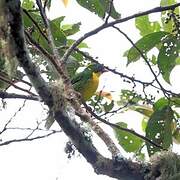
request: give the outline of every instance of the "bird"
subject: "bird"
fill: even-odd
[[[81,94],[82,98],[82,103],[89,100],[96,92],[97,89],[99,84],[99,78],[102,73],[107,72],[103,65],[99,64],[98,64],[92,63],[94,64],[90,64],[87,68],[86,66],[85,70],[75,75],[71,80],[72,85],[73,85],[74,90],[75,90]],[[45,127],[46,129],[50,129],[50,128],[54,122],[55,121],[54,118],[50,112],[49,115],[46,120]]]
[[[103,65],[95,63],[93,63],[91,64],[85,68],[85,70],[77,74],[72,78],[71,82],[73,86],[74,89],[81,94],[82,100],[83,102],[87,101],[95,94],[99,84],[99,78],[104,72],[108,72],[107,71]]]

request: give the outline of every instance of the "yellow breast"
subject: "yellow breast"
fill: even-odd
[[[95,93],[98,87],[99,83],[99,79],[100,73],[93,73],[93,76],[92,77],[87,83],[81,92],[83,100],[86,101],[90,99]]]

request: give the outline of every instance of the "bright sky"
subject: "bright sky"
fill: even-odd
[[[64,145],[67,140],[66,136],[61,133],[42,140],[37,140],[32,142],[20,143],[16,143],[6,146],[0,147],[0,157],[1,161],[0,166],[1,171],[0,175],[0,179],[7,180],[17,179],[18,180],[67,180],[73,179],[85,180],[108,180],[113,179],[105,176],[96,175],[91,167],[82,156],[68,160],[64,152]],[[118,61],[122,63],[122,53],[129,48],[130,44],[116,32],[111,29],[101,32],[95,36],[90,38],[86,41],[91,48],[90,50],[92,54],[99,57],[100,61],[112,67],[120,67]],[[51,18],[57,17],[58,15],[63,16],[67,16],[65,20],[68,23],[82,22],[81,31],[84,33],[100,25],[102,22],[97,16],[93,15],[86,10],[78,6],[75,0],[70,0],[66,9],[60,0],[52,0],[53,4],[51,11]],[[117,10],[121,13],[123,17],[137,12],[146,10],[158,6],[159,0],[154,0],[150,1],[144,0],[138,0],[134,1],[130,0],[115,0]],[[41,105],[37,102],[33,102],[29,101],[23,111],[18,114],[14,121],[17,125],[19,123],[25,127],[32,124],[32,121],[40,120],[46,116],[42,114]],[[8,119],[18,110],[17,104],[22,105],[22,100],[8,100],[8,104],[6,112],[4,111],[0,111],[0,117],[4,119]],[[139,36],[137,31],[133,30],[133,21],[130,21],[121,25],[122,30],[128,33],[133,40],[137,40]],[[112,81],[112,76],[104,77],[104,82],[108,84],[107,89],[110,85],[113,86],[114,90],[122,89]],[[97,140],[96,144],[101,146],[100,151],[107,156],[109,155],[104,145]],[[180,90],[178,79],[172,81],[174,88]],[[12,137],[10,133],[4,135],[4,138]],[[172,79],[175,79],[175,73],[178,69],[177,67],[172,74],[174,74]],[[137,77],[141,77],[144,75],[139,71]],[[114,76],[113,76],[114,82],[119,78]],[[126,118],[122,114],[121,119]],[[146,78],[148,75],[148,71],[146,71]],[[134,117],[133,113],[130,117]],[[122,72],[126,70],[123,68]],[[155,16],[151,17],[155,19]],[[83,34],[79,34],[78,37]],[[136,67],[132,67],[132,69]]]

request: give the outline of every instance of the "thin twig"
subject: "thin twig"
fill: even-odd
[[[49,59],[55,67],[57,71],[60,75],[61,76],[64,83],[69,86],[70,89],[71,83],[71,82],[68,76],[67,75],[66,69],[65,69],[63,65],[60,61],[60,56],[57,48],[54,42],[54,40],[51,30],[50,26],[49,21],[44,10],[42,6],[42,4],[41,0],[36,0],[36,2],[39,8],[40,12],[41,15],[44,22],[45,27],[47,28],[47,32],[49,41],[50,48],[52,49],[53,57],[54,57],[53,59]]]
[[[125,78],[131,81],[131,82],[135,82],[148,86],[150,85],[155,88],[161,90],[160,88],[154,85],[153,84],[154,80],[150,82],[145,82],[137,79],[133,77],[131,77],[122,73],[117,71],[117,70],[110,68],[109,67],[102,64],[100,65],[103,65],[105,69],[106,69],[114,74],[118,75],[123,78]],[[77,48],[74,49],[74,50],[81,54],[86,58],[90,60],[90,61],[95,63],[100,64],[96,59],[86,53],[82,51]]]
[[[128,132],[136,136],[149,143],[161,149],[165,150],[163,147],[157,144],[146,137],[142,135],[139,134],[133,130],[125,128],[122,127],[116,124],[111,123],[100,117],[94,113],[88,105],[84,103],[85,104],[83,104],[88,112],[94,117],[98,120],[112,127],[112,128],[116,128],[123,131]]]
[[[105,24],[107,24],[109,19],[111,15],[113,4],[113,0],[109,0],[108,10],[107,14],[108,14],[105,20]]]
[[[11,76],[11,79],[9,77],[7,73],[3,72],[0,70],[0,76],[6,78],[10,80],[12,79],[13,84],[14,83],[17,82],[21,82],[31,87],[32,87],[32,84],[29,82],[19,78],[16,76]],[[24,76],[23,75],[23,77],[24,77]]]
[[[29,41],[32,45],[33,45],[45,56],[52,61],[53,60],[53,56],[41,46],[38,42],[34,40],[30,34],[25,30],[26,39],[27,37]]]
[[[33,131],[34,129],[35,128],[31,128],[17,127],[7,127],[7,130],[14,130],[27,131]],[[38,131],[51,132],[56,131],[58,133],[63,131],[61,130],[54,130],[48,129],[50,130],[39,128],[36,130]]]
[[[151,86],[159,90],[163,90],[161,88],[153,84],[155,80],[154,78],[151,82],[147,82],[134,78],[136,77],[131,77],[127,75],[117,71],[117,70],[110,68],[107,66],[103,64],[100,65],[103,65],[105,69],[106,69],[114,74],[118,75],[123,78],[125,78],[131,81],[132,82],[136,82],[143,85],[144,86]],[[81,54],[86,58],[90,60],[90,61],[95,63],[100,64],[99,61],[98,61],[94,58],[88,54],[82,51],[77,48],[76,48],[73,50]],[[180,97],[180,94],[178,94],[174,92],[170,91],[172,90],[168,90],[164,88],[163,88],[166,93],[176,96],[176,97]],[[157,74],[156,76],[158,76]]]
[[[45,9],[43,8],[41,0],[36,0],[36,3],[39,8],[41,17],[42,17],[45,27],[48,28],[48,23],[45,11]]]
[[[47,4],[48,2],[52,3],[50,1],[46,0],[45,0],[43,8],[44,12],[46,10]]]
[[[0,133],[0,135],[7,130],[8,125],[11,123],[14,118],[25,106],[26,101],[25,99],[22,105],[14,114],[6,123],[3,128],[3,129]]]
[[[142,166],[137,163],[132,162],[131,160],[127,160],[123,158],[119,161],[112,159],[106,158],[100,154],[93,144],[87,140],[87,139],[76,121],[74,121],[74,115],[70,116],[63,108],[52,108],[53,105],[59,103],[53,96],[54,95],[40,74],[39,70],[37,68],[32,62],[27,52],[24,39],[23,27],[22,22],[22,18],[20,12],[20,0],[16,1],[8,1],[8,4],[5,0],[5,4],[8,10],[7,13],[8,23],[8,27],[11,31],[10,35],[12,36],[12,48],[15,50],[18,61],[28,76],[36,90],[45,103],[52,109],[55,118],[67,136],[68,136],[79,151],[93,167],[96,173],[101,174],[107,175],[111,177],[120,179],[127,176],[129,179],[135,177],[138,179],[143,179]],[[60,94],[58,93],[58,96],[63,96]]]
[[[25,138],[26,139],[30,138],[39,128],[39,127],[42,122],[38,122],[37,120],[36,124],[37,123],[36,129],[35,127]]]
[[[131,39],[130,37],[129,39],[129,36],[121,30],[119,30],[121,29],[115,26],[112,27],[115,29],[123,35],[132,45],[139,53],[146,63],[154,77],[159,86],[161,90],[167,98],[169,98],[166,93],[166,91],[158,79],[157,75],[155,74],[154,70],[153,70],[151,65],[145,56],[141,51]]]
[[[23,9],[23,11],[33,23],[37,28],[42,36],[43,36],[48,43],[49,43],[49,41],[45,34],[44,33],[41,29],[38,24],[29,13],[26,9]]]
[[[17,89],[27,93],[33,96],[35,96],[37,95],[33,93],[26,89],[20,87],[16,85],[15,85],[13,81],[4,77],[0,76],[0,80],[12,86]]]
[[[119,19],[108,23],[104,23],[100,26],[91,31],[90,31],[86,33],[72,44],[68,50],[66,52],[62,58],[62,62],[65,63],[70,55],[74,49],[74,48],[78,46],[81,42],[89,37],[90,37],[105,29],[113,26],[120,23],[126,22],[137,17],[138,17],[154,13],[161,12],[168,10],[172,10],[179,6],[180,6],[180,3],[176,3],[178,4],[170,5],[171,6],[158,7],[142,12],[131,15],[124,18]]]
[[[24,142],[31,141],[44,138],[49,137],[49,136],[54,134],[58,132],[57,131],[53,131],[45,135],[33,137],[34,138],[29,138],[15,139],[3,142],[4,143],[0,143],[0,146],[8,145],[12,143],[20,142]]]

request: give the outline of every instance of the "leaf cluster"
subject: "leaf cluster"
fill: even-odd
[[[152,72],[155,76],[153,82],[147,83],[140,82],[145,89],[147,86],[156,87],[153,83],[159,84],[158,90],[164,94],[159,98],[149,97],[144,93],[144,94],[135,91],[135,89],[122,89],[118,99],[110,99],[105,96],[101,96],[101,93],[94,96],[87,103],[98,116],[107,118],[120,112],[133,111],[140,113],[143,117],[142,124],[142,128],[145,138],[140,138],[131,132],[112,127],[116,137],[120,145],[126,152],[133,153],[141,158],[144,158],[144,147],[147,148],[148,155],[150,156],[162,149],[169,149],[174,143],[180,143],[180,126],[178,110],[180,106],[180,99],[179,94],[173,93],[165,89],[158,80],[158,76],[162,77],[164,81],[171,85],[170,76],[173,69],[178,65],[180,60],[179,56],[180,50],[180,27],[179,8],[173,10],[162,12],[160,21],[151,21],[149,15],[142,16],[135,18],[135,26],[139,31],[141,38],[131,45],[133,46],[123,54],[127,59],[127,66],[133,63],[142,61],[147,64]],[[58,77],[49,59],[53,54],[52,50],[49,46],[48,30],[43,21],[43,19],[33,0],[25,0],[22,2],[23,18],[26,40],[32,58],[36,65],[40,67],[41,73],[45,74],[49,82],[53,81]],[[77,42],[74,36],[80,31],[81,23],[66,24],[64,20],[66,17],[62,16],[49,21],[50,26],[55,46],[61,56],[62,57],[71,46]],[[121,17],[120,13],[115,8],[113,1],[105,0],[76,0],[79,5],[100,17],[107,25],[109,18],[115,21]],[[74,48],[65,65],[70,78],[74,76],[78,69],[96,60],[91,57],[87,51],[89,47],[86,43],[82,42]],[[8,62],[4,59],[0,59],[0,70],[12,77],[12,72],[17,70],[17,65],[12,62]],[[160,1],[161,6],[165,6],[175,4],[176,0]],[[128,123],[120,121],[116,125],[128,130]],[[44,8],[48,11],[51,7],[51,0],[44,1]],[[161,146],[161,148],[151,144],[145,140],[148,139]],[[135,84],[135,77],[123,76],[130,79]],[[157,68],[159,72],[157,75],[152,68]],[[6,89],[0,83],[0,88]],[[155,48],[158,53],[153,53]],[[64,5],[68,5],[66,0]],[[115,72],[110,69],[112,73]],[[148,56],[152,53],[151,57]]]

